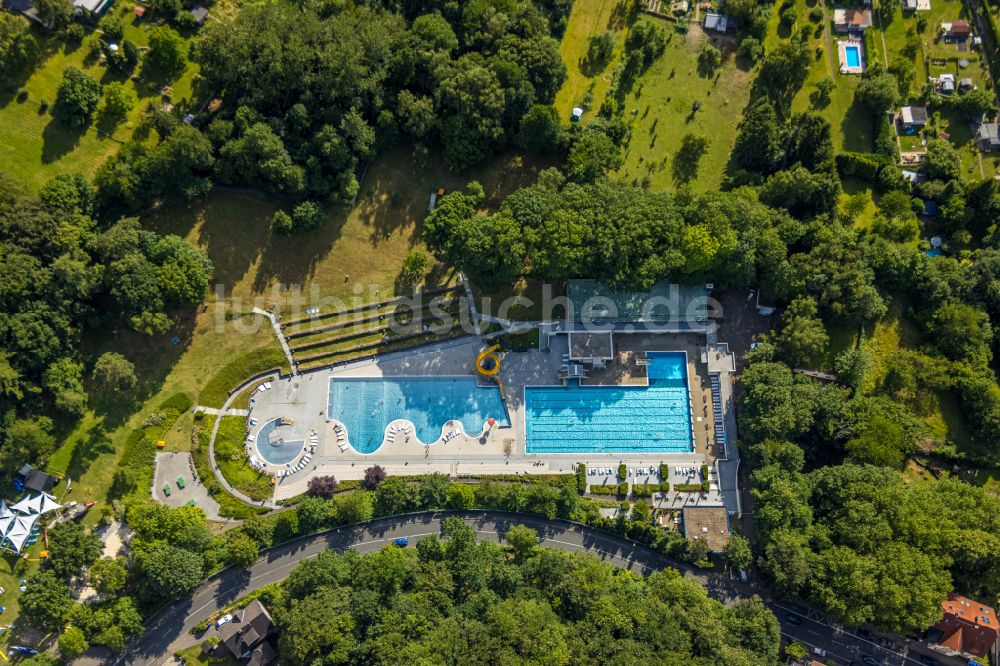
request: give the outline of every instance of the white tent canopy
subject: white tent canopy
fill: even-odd
[[[26,515],[44,514],[62,507],[52,496],[45,493],[40,493],[32,497],[25,497],[10,507],[13,510]]]
[[[0,500],[0,520],[13,516],[12,512],[8,506],[6,500]]]
[[[38,519],[37,515],[30,516],[20,516],[12,519],[5,525],[3,530],[0,534],[3,540],[3,544],[11,548],[16,552],[20,552],[24,544],[29,538]]]
[[[38,498],[39,500],[39,508],[38,513],[45,514],[51,511],[61,508],[61,505],[50,495],[45,493],[41,493]]]

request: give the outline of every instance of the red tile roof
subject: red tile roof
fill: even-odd
[[[1000,628],[995,610],[988,606],[950,592],[947,600],[942,602],[943,618],[933,627],[943,633],[937,643],[958,653],[980,657],[988,653],[1000,635]]]

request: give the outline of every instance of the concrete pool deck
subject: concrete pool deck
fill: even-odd
[[[275,501],[304,493],[312,476],[333,475],[343,480],[363,478],[365,468],[377,463],[392,475],[410,475],[437,472],[454,476],[488,474],[572,473],[579,462],[595,467],[616,467],[622,461],[631,468],[656,467],[663,461],[673,467],[713,465],[708,440],[712,427],[706,368],[698,368],[697,337],[689,335],[626,335],[628,350],[688,351],[689,390],[694,404],[695,434],[694,451],[679,453],[598,453],[526,454],[524,439],[524,386],[556,384],[563,354],[567,352],[567,336],[553,336],[550,350],[503,354],[501,373],[511,427],[493,429],[482,439],[462,434],[448,441],[425,446],[414,438],[397,437],[370,454],[360,454],[352,448],[341,451],[327,411],[330,377],[386,377],[458,375],[475,376],[474,360],[484,344],[480,338],[471,336],[421,348],[393,353],[272,381],[272,389],[254,394],[250,412],[260,425],[276,418],[291,418],[295,423],[290,427],[305,438],[312,429],[320,435],[317,448],[306,468],[277,482]],[[609,480],[591,476],[591,483],[600,484]],[[480,385],[488,385],[488,381],[479,379]]]
[[[841,74],[864,74],[865,70],[865,51],[863,42],[855,39],[837,40],[840,68]],[[858,60],[857,65],[851,65],[847,53],[848,48],[857,50],[857,54]]]

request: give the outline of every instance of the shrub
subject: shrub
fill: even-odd
[[[701,476],[703,480],[707,480],[709,475],[709,468],[707,464],[701,464],[700,470]]]
[[[625,464],[621,463],[618,468],[618,478],[623,481],[627,479],[627,468]]]
[[[577,465],[576,477],[577,491],[582,494],[586,492],[587,484],[587,470],[586,465],[581,463]]]
[[[797,17],[797,13],[793,5],[791,5],[780,11],[780,22],[786,27],[790,27],[795,24]]]
[[[659,474],[660,478],[664,480],[669,479],[669,466],[662,462],[659,466]]]
[[[160,410],[165,410],[174,409],[181,413],[186,411],[191,408],[193,404],[191,399],[185,392],[178,392],[166,399],[160,406]]]
[[[378,465],[375,465],[366,469],[364,479],[362,484],[365,489],[374,491],[385,479],[387,475],[385,469]]]
[[[621,497],[626,497],[628,494],[628,482],[622,482],[618,484],[618,495]]]
[[[824,15],[823,9],[819,6],[815,6],[809,13],[809,20],[815,23],[819,23],[823,21]]]
[[[673,488],[678,492],[703,492],[703,487],[702,483],[684,483],[682,484],[676,484]]]
[[[283,210],[277,210],[272,217],[271,224],[271,228],[272,232],[285,235],[289,235],[292,233],[294,226],[291,216]]]
[[[308,483],[307,494],[311,496],[321,497],[325,499],[331,499],[337,490],[337,481],[335,477],[331,475],[319,476],[311,478]]]
[[[314,229],[320,226],[325,220],[325,214],[322,207],[318,204],[312,201],[304,201],[296,206],[292,211],[293,231],[306,231]]]
[[[98,25],[106,40],[110,42],[116,42],[122,39],[124,32],[124,24],[120,17],[113,14],[108,14],[101,19]]]
[[[614,495],[618,493],[618,485],[591,485],[589,489],[589,494],[600,495]]]
[[[86,32],[83,26],[77,23],[72,23],[66,30],[65,34],[67,42],[78,45],[82,42],[86,35]]]

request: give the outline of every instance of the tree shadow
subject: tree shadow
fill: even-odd
[[[859,152],[867,152],[872,150],[873,142],[871,114],[856,101],[853,101],[841,124],[841,132],[844,138],[844,150]]]
[[[620,0],[614,7],[608,21],[607,28],[610,30],[621,30],[635,22],[639,14],[640,4],[624,0]]]
[[[76,148],[87,130],[86,126],[79,128],[70,128],[54,118],[44,127],[43,133],[42,164],[49,164],[54,163]]]
[[[681,145],[674,157],[672,165],[672,177],[675,185],[680,186],[687,185],[697,178],[701,158],[707,152],[708,144],[708,139],[688,133],[682,140]]]

